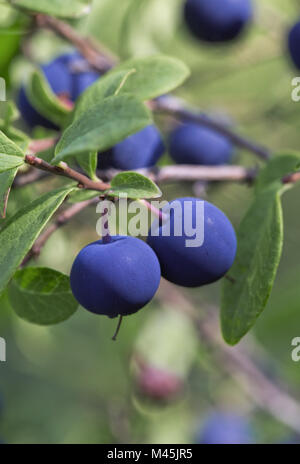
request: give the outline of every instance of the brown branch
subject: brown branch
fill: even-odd
[[[23,261],[21,267],[25,267],[32,258],[38,257],[42,249],[48,240],[53,234],[57,230],[68,222],[74,217],[86,208],[99,202],[99,198],[94,198],[73,205],[67,209],[61,214],[57,218],[40,236],[35,243]]]
[[[50,138],[49,138],[33,140],[29,143],[29,154],[35,155],[36,154],[51,148],[54,147],[58,140],[58,138],[54,137]]]
[[[151,102],[151,106],[154,111],[166,113],[183,121],[188,121],[210,128],[223,135],[235,145],[239,147],[247,150],[255,154],[263,160],[267,160],[270,158],[271,154],[268,149],[258,145],[250,140],[237,134],[231,129],[222,123],[210,117],[203,113],[201,113],[195,109],[187,107],[184,102],[177,98],[171,96],[167,96]]]
[[[282,179],[283,184],[294,183],[296,183],[300,181],[300,172],[296,172],[287,176]]]
[[[94,181],[90,179],[86,176],[69,167],[66,163],[62,162],[57,166],[48,163],[42,159],[37,157],[33,155],[26,155],[25,160],[26,163],[36,168],[50,173],[68,178],[77,182],[80,187],[86,189],[100,191],[102,192],[109,189],[110,185],[106,183],[99,181]]]
[[[229,347],[222,339],[220,335],[219,325],[216,317],[211,308],[206,308],[210,314],[205,318],[201,318],[192,301],[185,296],[177,287],[163,280],[158,295],[163,304],[171,305],[177,310],[185,312],[188,317],[193,321],[201,342],[205,342],[211,349],[216,361],[222,370],[231,376],[234,380],[251,399],[257,406],[266,411],[277,420],[286,425],[296,432],[300,434],[300,402],[292,396],[282,387],[276,384],[267,377],[253,361],[244,346]]]
[[[53,31],[63,38],[72,43],[80,52],[94,69],[100,72],[105,72],[112,68],[117,62],[116,58],[106,51],[99,45],[94,43],[91,39],[82,36],[73,28],[68,24],[56,18],[42,14],[37,14],[36,17],[37,25],[40,27],[49,29]]]
[[[247,168],[235,165],[209,166],[185,165],[168,165],[170,166],[148,168],[136,170],[137,172],[150,178],[157,183],[163,183],[179,181],[240,181],[251,182],[256,176],[257,172],[257,168]],[[121,171],[110,169],[105,171],[99,170],[98,172],[99,176],[104,179],[110,180]]]

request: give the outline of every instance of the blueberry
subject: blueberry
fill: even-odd
[[[127,315],[135,313],[147,304],[154,296],[158,288],[161,276],[159,262],[154,252],[146,243],[136,238],[123,236],[113,236],[110,243],[105,243],[101,240],[93,243],[82,249],[76,258],[72,267],[70,279],[73,293],[75,297],[82,306],[93,313],[106,315],[112,318],[121,315]]]
[[[42,70],[50,86],[55,94],[65,96],[74,102],[84,90],[99,78],[99,74],[90,70],[87,71],[87,64],[83,57],[76,52],[71,54],[65,54],[58,57],[49,63],[41,67]],[[27,124],[32,128],[39,125],[51,129],[58,129],[55,125],[40,114],[31,104],[27,97],[25,88],[22,85],[18,97],[18,106],[23,117]]]
[[[300,21],[293,26],[288,35],[288,47],[291,58],[296,68],[300,69]]]
[[[191,123],[179,126],[171,133],[169,147],[170,156],[178,164],[207,165],[215,165],[226,164],[231,160],[234,150],[232,145],[229,140],[212,130]]]
[[[163,208],[164,217],[163,221],[156,220],[152,225],[148,237],[148,243],[156,253],[160,262],[163,277],[176,284],[187,287],[197,287],[215,282],[226,274],[232,265],[235,257],[237,245],[235,232],[229,220],[222,211],[209,202],[194,198],[181,198],[171,202],[168,207]],[[200,208],[204,206],[204,214]]]
[[[160,134],[157,128],[153,124],[136,133],[128,137],[104,154],[100,154],[98,165],[99,169],[114,168],[120,170],[134,170],[154,166],[162,155],[164,151],[164,145]]]
[[[197,443],[202,444],[250,444],[252,441],[252,432],[248,423],[243,417],[236,414],[224,413],[214,413],[206,421],[197,438]]]
[[[209,42],[226,42],[235,39],[245,27],[246,24],[251,20],[253,13],[253,9],[251,0],[187,0],[184,7],[184,16],[186,23],[193,35],[202,40]]]

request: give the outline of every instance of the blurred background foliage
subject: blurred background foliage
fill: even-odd
[[[0,363],[0,389],[4,405],[0,420],[0,434],[4,441],[12,443],[194,443],[199,429],[212,409],[220,409],[245,414],[254,428],[254,441],[258,443],[283,442],[294,439],[291,431],[257,408],[232,379],[221,372],[220,366],[214,363],[205,344],[198,340],[193,328],[187,319],[154,300],[146,309],[126,319],[116,344],[111,341],[116,322],[80,310],[67,322],[49,329],[27,324],[14,316],[4,294],[0,303],[0,335],[7,340],[7,363]],[[212,47],[199,43],[190,36],[182,21],[182,0],[94,0],[93,13],[88,17],[72,23],[82,32],[93,36],[123,59],[160,52],[175,56],[186,62],[192,70],[191,79],[176,93],[208,113],[232,122],[240,132],[266,145],[276,153],[299,149],[300,106],[291,100],[291,79],[297,75],[286,52],[286,37],[288,29],[300,16],[300,0],[256,0],[255,20],[245,36],[231,45]],[[300,384],[300,364],[291,361],[291,340],[300,334],[300,237],[299,186],[284,197],[285,241],[283,258],[269,304],[252,333],[243,344],[255,337],[256,360],[270,377],[279,379],[297,396]],[[48,31],[41,31],[31,40],[29,20],[1,4],[0,11],[0,73],[9,83],[9,94],[14,95],[29,66],[21,47],[30,45],[35,60],[42,62],[71,47]],[[97,238],[95,228],[97,218],[94,210],[87,210],[48,240],[38,263],[68,273],[75,256],[81,247]],[[148,362],[179,376],[184,382],[183,393],[169,402],[162,403],[143,397],[135,382],[137,363],[134,357],[137,352]],[[237,227],[251,199],[251,189],[245,185],[221,184],[208,187],[206,197],[225,211]],[[219,283],[191,291],[200,315],[204,315],[208,307],[219,306]],[[9,208],[9,215],[45,189],[43,183],[12,192]],[[166,198],[195,194],[195,185],[168,185],[164,192]],[[260,162],[251,155],[237,150],[235,162],[253,166]],[[44,136],[43,130],[34,135]],[[163,162],[169,162],[167,154]]]

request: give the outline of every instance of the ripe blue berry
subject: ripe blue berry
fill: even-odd
[[[210,416],[204,425],[197,438],[197,444],[250,444],[252,441],[252,432],[245,418],[235,414],[223,413],[215,413]]]
[[[86,309],[97,314],[107,315],[111,318],[135,313],[146,305],[154,296],[158,288],[161,276],[159,262],[153,250],[144,242],[136,238],[124,236],[113,236],[110,243],[105,243],[101,240],[90,244],[81,250],[73,264],[70,279],[72,291],[78,302]]]
[[[80,70],[82,66],[86,68],[87,64],[81,55],[77,53],[70,54],[65,54],[58,57],[49,63],[41,67],[41,69],[54,93],[59,96],[60,95],[67,96],[73,103],[85,89],[99,78],[99,74],[93,71]],[[27,97],[25,88],[22,86],[19,93],[18,100],[18,106],[23,117],[27,124],[32,128],[38,125],[48,128],[56,128],[54,124],[41,115],[31,104]]]
[[[288,35],[288,47],[291,58],[296,68],[300,69],[300,21],[293,26]]]
[[[154,166],[162,155],[164,151],[164,145],[160,134],[157,128],[153,124],[136,133],[128,137],[104,154],[99,154],[99,158],[98,165],[99,169],[114,168],[120,170],[134,170]]]
[[[181,198],[171,202],[168,208],[163,208],[162,212],[167,216],[163,221],[154,221],[148,236],[148,243],[157,255],[161,266],[162,276],[175,284],[187,287],[195,287],[213,283],[225,275],[232,265],[235,257],[237,245],[235,232],[229,220],[222,211],[210,203],[196,198]],[[201,241],[201,231],[204,230],[204,242]],[[201,210],[204,205],[204,216]]]
[[[187,0],[184,7],[184,14],[185,20],[191,32],[199,39],[210,42],[225,42],[235,39],[242,31],[247,23],[251,20],[253,12],[252,4],[251,0]]]
[[[232,145],[228,139],[209,129],[200,126],[196,124],[189,123],[179,126],[171,133],[169,147],[170,156],[178,164],[207,165],[215,165],[226,164],[231,160],[234,150]]]

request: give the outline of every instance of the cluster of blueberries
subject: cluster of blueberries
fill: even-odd
[[[186,248],[186,235],[176,236],[174,215],[170,214],[167,224],[158,222],[156,235],[149,233],[148,244],[134,237],[112,236],[109,242],[100,240],[85,247],[76,258],[71,271],[71,286],[75,297],[82,306],[93,313],[104,314],[113,317],[135,313],[151,301],[158,288],[162,276],[175,284],[190,287],[196,287],[214,282],[224,276],[233,263],[236,251],[236,237],[233,227],[225,214],[212,204],[205,202],[204,234],[205,238],[203,246],[196,248]],[[233,152],[233,148],[229,141],[212,131],[193,124],[181,124],[170,134],[169,149],[170,155],[177,164],[223,164],[229,161]],[[110,167],[123,170],[132,170],[155,165],[165,150],[161,135],[155,126],[151,125],[124,140],[107,152],[99,155],[99,167],[103,169]],[[77,53],[60,56],[42,68],[51,87],[57,95],[68,96],[73,102],[90,85],[99,78],[98,74],[87,69],[87,62]],[[19,107],[24,118],[31,127],[39,125],[51,128],[51,123],[43,118],[31,105],[26,95],[26,90],[22,88],[19,95]],[[184,230],[186,203],[190,203],[193,207],[188,210],[195,225],[198,198],[182,198],[176,200],[182,204],[182,229]],[[164,227],[170,227],[170,234],[165,236]],[[101,291],[98,290],[101,281]]]
[[[147,243],[132,237],[118,236],[111,237],[110,241],[98,241],[85,247],[76,258],[71,271],[71,286],[74,294],[81,305],[91,312],[112,317],[134,313],[146,305],[153,297],[159,285],[161,276],[178,285],[189,287],[197,287],[215,282],[226,274],[234,260],[237,246],[235,232],[230,222],[223,212],[208,202],[204,202],[204,244],[198,248],[187,248],[185,234],[177,236],[174,229],[174,217],[171,212],[167,220],[170,232],[167,237],[163,232],[166,224],[161,222],[157,224],[157,235],[149,234]],[[252,0],[186,0],[184,7],[184,16],[187,26],[198,39],[208,42],[225,42],[235,39],[250,21],[253,14]],[[217,165],[229,163],[233,155],[233,147],[229,140],[213,131],[195,124],[184,122],[176,127],[169,136],[168,151],[172,159],[178,164],[201,165]],[[151,125],[111,148],[108,152],[99,154],[99,169],[105,169],[111,167],[122,170],[131,170],[154,166],[166,150],[157,127]],[[84,58],[77,53],[69,53],[58,57],[53,61],[43,66],[42,70],[55,94],[75,102],[82,92],[99,78],[99,74],[90,69]],[[26,88],[21,88],[19,95],[19,108],[25,120],[30,127],[41,126],[54,129],[53,125],[33,108],[26,95]],[[289,33],[289,50],[295,63],[300,69],[300,49],[298,45],[300,37],[300,22]],[[199,198],[181,198],[177,200],[184,206],[187,201],[193,206],[189,211],[194,222]],[[185,220],[182,214],[182,225]]]

